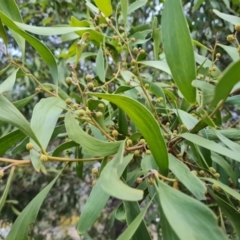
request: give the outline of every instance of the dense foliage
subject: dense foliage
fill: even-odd
[[[13,223],[6,240],[44,239],[52,231],[51,239],[79,239],[75,236],[57,236],[56,226],[76,224],[78,234],[87,239],[200,239],[240,239],[239,225],[240,217],[239,207],[240,145],[238,109],[240,104],[239,86],[240,74],[240,22],[238,1],[192,1],[168,0],[164,2],[143,0],[127,1],[96,0],[92,1],[18,1],[10,0],[0,2],[0,48],[1,52],[0,87],[0,166],[1,188],[0,208],[2,219]]]

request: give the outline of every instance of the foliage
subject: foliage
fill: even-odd
[[[57,10],[58,22],[50,15],[39,23],[33,3],[22,5],[12,1],[2,1],[0,8],[0,35],[2,42],[3,66],[0,71],[2,81],[0,85],[0,122],[1,130],[0,145],[1,161],[0,176],[5,184],[0,201],[0,211],[18,215],[6,239],[25,240],[34,233],[33,227],[44,200],[50,199],[48,209],[55,208],[55,215],[61,212],[63,201],[68,207],[76,203],[76,191],[70,192],[71,200],[58,201],[47,198],[47,194],[62,196],[55,184],[60,188],[67,183],[62,180],[76,179],[72,187],[85,180],[89,173],[88,168],[93,166],[91,173],[92,190],[81,212],[76,228],[79,234],[89,239],[97,237],[90,231],[108,203],[112,204],[111,220],[117,231],[117,223],[121,224],[120,231],[111,232],[110,239],[150,239],[153,232],[160,239],[217,239],[239,239],[239,203],[240,199],[238,178],[240,173],[239,155],[240,151],[238,121],[232,124],[231,119],[239,105],[240,47],[238,39],[240,35],[240,18],[219,10],[239,11],[234,1],[230,5],[224,1],[219,2],[211,1],[217,9],[213,9],[218,24],[211,24],[211,37],[200,37],[201,30],[190,11],[194,11],[197,16],[207,9],[209,3],[202,1],[187,4],[178,0],[168,0],[160,4],[161,13],[147,21],[143,9],[154,10],[154,5],[145,0],[131,1],[80,1],[79,5],[63,3],[48,3]],[[33,182],[37,183],[27,206],[20,213],[14,205],[22,204],[21,199],[12,199],[14,184],[21,180],[25,186]],[[14,45],[20,53],[21,60],[11,52]],[[23,86],[25,94],[14,94],[18,86]],[[39,6],[43,11],[47,9],[47,1],[40,1]],[[226,26],[234,33],[229,35],[224,32]],[[32,11],[28,17],[24,12],[24,7]],[[220,30],[225,38],[214,36]],[[156,226],[154,231],[150,229],[151,224]],[[67,16],[70,22],[64,22]]]

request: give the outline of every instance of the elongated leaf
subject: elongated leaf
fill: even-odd
[[[174,80],[179,89],[188,102],[195,103],[196,97],[196,89],[192,86],[192,82],[196,77],[196,71],[194,55],[192,43],[189,30],[187,24],[186,20],[184,16],[180,0],[167,0],[164,5],[164,9],[162,19],[162,39],[165,55]],[[181,32],[181,37],[179,37],[179,32]]]
[[[240,213],[234,208],[218,196],[210,189],[208,190],[210,194],[216,201],[224,213],[231,223],[236,232],[238,237],[240,237],[240,230],[239,225]]]
[[[229,150],[229,149],[222,146],[214,142],[196,135],[188,133],[183,133],[185,134],[181,134],[180,136],[191,142],[203,147],[212,151],[217,152],[217,153],[231,158],[237,161],[240,161],[239,156],[236,152]]]
[[[104,65],[105,67],[103,52],[101,47],[100,47],[97,55],[96,62],[96,72],[99,78],[102,82],[105,82],[105,69]]]
[[[22,18],[20,12],[16,3],[15,0],[10,0],[6,1],[1,1],[0,7],[0,11],[4,12],[3,13],[14,21],[22,22]]]
[[[35,221],[40,208],[44,200],[54,184],[56,182],[62,171],[40,192],[28,205],[27,205],[18,217],[12,226],[10,231],[6,239],[7,240],[24,240],[29,239],[27,235],[29,226]]]
[[[234,141],[239,141],[240,139],[240,130],[238,129],[233,128],[230,128],[226,129],[218,130],[219,134],[220,133],[229,139],[233,140]],[[213,133],[212,129],[206,129],[204,130],[208,139],[213,140],[217,140],[218,138],[214,132]],[[239,100],[240,102],[240,99]]]
[[[19,100],[15,102],[13,102],[13,104],[16,108],[20,110],[21,109],[27,105],[36,95],[37,94],[34,94],[30,96],[23,99]]]
[[[112,7],[111,0],[104,0],[106,1],[98,0],[94,0],[94,1],[101,12],[103,12],[106,17],[110,16],[112,13]]]
[[[101,185],[104,191],[108,193],[110,195],[116,198],[127,201],[138,201],[142,199],[143,197],[143,191],[132,188],[125,184],[120,180],[121,175],[118,174],[119,168],[124,169],[126,168],[133,156],[134,155],[128,155],[127,157],[123,158],[124,149],[125,145],[125,142],[122,142],[116,155],[112,161],[104,168],[101,174]]]
[[[152,201],[152,199],[146,206],[138,215],[131,223],[127,228],[117,239],[118,240],[130,240],[134,234],[135,232],[136,231],[143,220],[145,215],[146,215],[147,210],[149,207]]]
[[[25,23],[14,22],[20,29],[25,30],[32,33],[39,35],[47,36],[56,35],[61,35],[78,31],[85,31],[90,29],[92,28],[86,27],[68,27],[70,26],[62,27],[41,27],[24,24]]]
[[[88,198],[86,203],[80,216],[80,219],[77,225],[77,229],[79,234],[82,234],[88,230],[96,220],[99,216],[102,210],[106,204],[110,196],[109,194],[108,194],[104,191],[103,190],[101,186],[101,180],[99,179],[96,184],[93,188],[89,197]]]
[[[0,16],[2,20],[3,23],[7,25],[6,26],[22,37],[32,45],[43,59],[49,68],[52,76],[55,82],[59,81],[58,80],[58,71],[56,62],[54,57],[50,50],[40,41],[34,37],[25,32],[20,29],[19,28],[11,19],[7,17],[4,13],[0,12]]]
[[[213,9],[213,11],[216,15],[222,19],[231,23],[235,25],[240,23],[240,17],[238,17],[236,16],[223,13],[222,13],[215,9]]]
[[[147,142],[150,149],[160,170],[163,174],[167,174],[168,170],[168,156],[165,142],[162,135],[160,128],[157,122],[154,118],[152,114],[146,108],[136,101],[130,98],[123,96],[106,94],[92,93],[90,94],[107,100],[113,103],[120,107],[130,118],[142,134]]]
[[[22,114],[18,111],[16,107],[10,102],[1,94],[0,95],[0,107],[1,105],[0,112],[0,121],[4,122],[9,123],[18,128],[26,135],[30,137],[41,147],[41,143],[40,142],[37,138],[35,134],[31,128],[29,124]]]
[[[8,40],[6,32],[2,23],[1,18],[0,21],[0,36],[3,40],[4,43],[6,47],[6,51],[8,51]]]
[[[214,93],[215,87],[211,84],[205,81],[196,80],[195,79],[192,83],[193,86],[201,90],[203,95],[202,100],[202,106],[204,106],[212,101],[212,99],[214,95]]]
[[[170,154],[169,157],[169,168],[175,175],[179,181],[183,183],[185,186],[197,199],[202,200],[206,199],[205,194],[206,190],[207,190],[204,183],[195,175],[191,173],[188,167],[179,160],[174,157],[174,156]]]
[[[131,4],[130,5],[128,9],[128,14],[130,14],[140,8],[144,6],[145,4],[146,6],[147,0],[139,0],[137,1],[136,1]]]
[[[152,67],[165,72],[169,74],[169,75],[173,75],[171,73],[171,71],[167,63],[168,62],[161,61],[157,60],[159,61],[139,61],[138,63],[142,64],[146,66]]]
[[[126,26],[127,22],[128,8],[129,3],[128,0],[122,0],[120,1],[121,5],[121,14],[122,12],[124,26]]]
[[[19,130],[15,130],[0,138],[0,156],[1,156],[8,150],[17,142],[25,137],[25,134],[18,129]]]
[[[224,169],[224,170],[232,180],[235,186],[237,183],[237,179],[235,174],[232,168],[229,164],[224,158],[217,154],[213,152],[211,154],[211,159]]]
[[[65,142],[61,144],[53,151],[52,156],[59,156],[61,152],[67,149],[78,146],[80,144],[78,144],[73,141],[67,141],[69,142]]]
[[[240,201],[240,193],[239,193],[235,190],[229,187],[221,182],[211,178],[201,178],[202,180],[210,182],[217,185],[218,186],[227,193],[234,197],[235,198]]]
[[[159,59],[159,52],[161,41],[161,32],[159,27],[158,26],[158,18],[156,17],[154,17],[152,21],[152,36],[154,44],[153,47],[154,55],[154,59],[157,60]]]
[[[6,92],[11,91],[15,83],[16,77],[16,75],[18,71],[18,69],[16,69],[4,82],[0,84],[0,93],[2,93]]]
[[[239,56],[238,51],[236,47],[227,46],[227,45],[218,44],[218,46],[219,46],[225,50],[229,55],[232,59],[234,61],[235,61],[239,60]]]
[[[100,178],[97,180],[97,184],[94,187],[85,205],[82,213],[80,217],[80,220],[77,226],[77,229],[79,233],[83,233],[89,229],[95,221],[106,204],[110,196],[109,194],[102,190],[102,178],[103,172],[106,166],[105,166],[101,172]],[[119,176],[121,176],[125,168],[125,164],[120,164],[118,165],[117,174]],[[132,154],[123,159],[128,161],[127,162],[132,158]]]
[[[233,151],[234,151],[239,154],[240,154],[240,145],[230,140],[223,135],[219,132],[213,129],[212,129],[220,140],[223,143],[229,148]]]
[[[0,12],[3,12],[7,17],[13,21],[22,22],[23,22],[20,11],[19,10],[18,5],[17,5],[15,0],[11,0],[7,1],[1,1],[0,8]],[[20,36],[14,32],[10,30],[12,35],[16,41],[18,45],[23,53],[25,52],[25,40]]]
[[[88,134],[82,130],[82,129],[77,123],[73,115],[69,112],[66,115],[65,120],[65,124],[68,135],[69,138],[74,141],[80,144],[83,148],[84,152],[95,156],[108,156],[116,153],[118,150],[120,146],[121,142],[104,142],[96,139],[92,137]]]
[[[135,202],[123,201],[124,208],[125,210],[126,218],[128,226],[131,224],[140,212],[140,208],[138,202]],[[139,226],[134,234],[131,239],[134,240],[144,239],[145,240],[151,240],[151,238],[148,231],[145,223],[143,219]]]
[[[228,66],[226,70],[223,73],[216,86],[215,90],[215,94],[211,104],[212,107],[216,106],[220,100],[227,98],[227,97],[236,83],[240,80],[240,60],[236,61],[238,62],[234,62]]]
[[[167,220],[169,224],[176,234],[180,240],[192,239],[197,240],[209,239],[214,240],[226,240],[227,238],[220,229],[217,224],[217,218],[209,208],[202,203],[186,195],[181,192],[176,190],[162,182],[157,179],[158,187],[155,184],[158,195],[161,207]]]
[[[10,187],[14,174],[15,169],[15,165],[14,167],[12,167],[10,172],[8,178],[6,185],[4,189],[4,191],[0,199],[0,214],[1,212],[1,211],[5,203]]]
[[[50,98],[43,99],[34,107],[31,122],[31,126],[42,146],[45,150],[47,147],[53,132],[58,119],[62,111],[65,106],[65,102],[63,101],[59,98],[53,97],[48,97]],[[39,171],[41,166],[40,156],[38,152],[36,151],[30,151],[30,155],[32,163],[34,167],[37,171]],[[35,143],[33,139],[29,140],[35,145]],[[35,148],[37,148],[36,145]]]

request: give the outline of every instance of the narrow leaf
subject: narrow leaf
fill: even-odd
[[[121,142],[104,142],[96,139],[92,137],[84,131],[82,129],[77,123],[73,115],[69,112],[66,115],[65,120],[65,124],[68,135],[69,138],[77,143],[79,143],[82,147],[85,153],[86,153],[97,156],[108,156],[116,153],[118,150],[120,146]]]
[[[146,215],[147,210],[151,204],[152,200],[146,205],[146,206],[138,215],[131,223],[126,229],[117,239],[118,240],[130,240],[134,234],[135,232],[136,231],[143,220],[145,215]]]
[[[6,185],[4,189],[4,191],[0,199],[0,214],[2,209],[3,208],[8,194],[12,180],[14,175],[15,167],[14,165],[11,169],[11,171],[10,171]]]
[[[40,148],[41,146],[41,144],[37,138],[35,134],[31,128],[29,124],[22,114],[20,113],[14,105],[1,94],[0,95],[0,107],[1,105],[0,112],[0,121],[1,121],[12,124],[14,126],[18,128],[26,135],[33,139]]]
[[[128,7],[129,3],[128,0],[123,0],[119,1],[121,2],[121,14],[122,12],[124,26],[128,25],[127,24]]]
[[[12,226],[10,231],[6,239],[7,240],[24,240],[28,239],[28,229],[31,223],[32,225],[36,219],[37,215],[44,200],[51,189],[57,180],[60,175],[62,171],[39,193],[28,205],[27,205],[18,217]]]
[[[36,135],[41,144],[41,145],[45,150],[47,147],[53,132],[58,119],[62,111],[65,106],[65,102],[63,101],[59,98],[54,97],[50,97],[45,99],[41,99],[41,101],[37,103],[33,110],[33,112],[31,122],[31,127]],[[36,151],[30,151],[30,155],[32,163],[34,167],[37,171],[39,171],[41,166],[40,156],[38,152]],[[37,150],[37,148],[36,144],[33,139],[30,140],[34,145]]]
[[[198,200],[202,200],[206,199],[205,194],[207,189],[206,189],[205,185],[197,176],[192,173],[191,172],[188,167],[179,160],[174,157],[174,156],[170,154],[169,157],[169,168],[174,174],[180,182],[182,182],[185,186]]]
[[[11,132],[0,138],[0,156],[2,156],[16,143],[20,140],[24,138],[25,136],[25,134],[18,129]]]
[[[108,100],[113,103],[120,107],[130,118],[143,135],[151,151],[160,170],[162,174],[167,174],[168,170],[168,155],[165,142],[162,136],[161,130],[157,122],[153,116],[148,109],[147,109],[142,105],[136,101],[130,98],[124,96],[107,94],[91,93],[91,95]]]
[[[104,0],[106,1],[98,0],[94,0],[94,1],[101,12],[103,12],[106,17],[110,16],[111,15],[113,10],[112,11],[112,7],[111,0]]]
[[[18,69],[17,69],[4,81],[2,81],[4,82],[0,84],[0,93],[2,93],[6,92],[11,91],[15,83],[16,77],[16,75],[18,71]]]
[[[203,147],[212,151],[216,152],[220,154],[231,158],[237,161],[240,161],[239,156],[238,154],[233,151],[229,150],[229,149],[222,146],[214,142],[196,135],[188,133],[183,133],[185,134],[181,134],[180,136],[191,142]]]
[[[125,210],[126,218],[128,226],[129,226],[140,213],[140,208],[138,202],[123,201],[124,208]],[[147,240],[151,240],[151,238],[146,226],[144,219],[143,219],[136,231],[132,237],[132,240],[137,240],[142,239]]]
[[[164,5],[164,9],[162,19],[162,39],[164,51],[166,56],[167,62],[171,70],[172,75],[175,82],[181,92],[188,102],[195,103],[196,97],[196,89],[192,86],[192,82],[196,77],[196,71],[194,55],[192,43],[188,26],[187,27],[187,22],[184,16],[183,11],[180,0],[167,0]],[[181,33],[181,37],[179,37],[179,32]]]
[[[145,4],[146,6],[147,0],[137,0],[139,1],[135,1],[131,4],[130,5],[128,9],[128,14],[130,14],[140,8],[144,6]]]
[[[217,224],[217,218],[209,208],[199,201],[186,195],[181,192],[176,190],[157,179],[158,186],[155,185],[158,195],[159,199],[159,203],[169,224],[180,240],[192,239],[197,240],[209,239],[214,240],[226,240],[227,238],[220,229]]]
[[[140,61],[137,63],[142,64],[146,66],[152,67],[167,73],[172,76],[171,71],[167,63],[168,62],[162,61]]]
[[[238,17],[236,16],[223,13],[222,13],[215,9],[213,9],[213,11],[216,15],[222,19],[231,23],[235,25],[240,23],[240,17]]]
[[[236,61],[238,62],[234,62],[229,65],[223,73],[222,75],[218,81],[218,83],[215,88],[215,92],[214,97],[211,103],[212,108],[213,107],[217,105],[220,100],[227,98],[229,94],[234,86],[240,79],[240,60]]]
[[[40,41],[39,40],[20,29],[18,27],[11,19],[7,17],[4,13],[0,12],[0,16],[2,20],[3,23],[6,24],[7,27],[11,29],[16,33],[22,37],[32,45],[43,59],[48,67],[49,67],[51,74],[55,82],[59,81],[58,80],[58,71],[56,62],[54,57],[50,50]]]
[[[96,72],[99,78],[102,82],[105,82],[105,65],[103,53],[102,48],[100,47],[97,55],[96,62]]]
[[[103,170],[100,177],[101,181],[101,185],[104,191],[108,193],[110,195],[116,198],[127,201],[138,201],[142,199],[143,197],[143,191],[132,188],[125,184],[120,180],[121,174],[119,175],[118,173],[120,168],[124,170],[129,163],[133,156],[129,155],[124,158],[123,157],[125,142],[122,142],[117,153],[114,158]]]

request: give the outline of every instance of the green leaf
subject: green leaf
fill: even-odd
[[[214,193],[210,188],[209,190],[208,190],[211,196],[215,199],[217,203],[220,207],[222,210],[224,214],[229,220],[232,226],[233,226],[236,233],[239,238],[240,236],[240,230],[239,225],[240,213],[232,206],[215,194]]]
[[[16,77],[16,75],[18,71],[18,69],[17,69],[13,72],[12,72],[10,76],[4,81],[0,84],[0,93],[2,93],[6,92],[11,91],[15,83]]]
[[[123,171],[120,171],[120,169],[123,170],[125,169],[131,160],[133,156],[132,154],[127,156],[124,159],[123,156],[125,148],[125,144],[124,140],[121,144],[117,153],[113,159],[103,170],[100,177],[101,181],[101,185],[104,191],[110,195],[116,198],[127,201],[138,201],[142,199],[143,197],[143,191],[132,188],[125,184],[120,180],[121,175]]]
[[[205,185],[195,174],[191,173],[191,172],[188,167],[179,160],[173,156],[174,155],[169,154],[169,168],[174,174],[180,182],[182,182],[185,186],[198,200],[202,200],[206,199],[205,194],[207,189],[206,189]]]
[[[56,62],[54,57],[50,50],[40,41],[34,37],[25,32],[18,28],[18,27],[11,19],[7,17],[4,13],[0,12],[0,16],[2,20],[3,23],[7,25],[6,26],[14,31],[14,32],[18,34],[31,44],[33,48],[37,49],[36,50],[43,59],[50,70],[50,72],[55,82],[59,81],[58,80],[58,70]]]
[[[229,150],[229,149],[222,146],[214,142],[196,135],[189,133],[184,133],[180,135],[182,137],[189,141],[205,148],[218,153],[225,156],[229,157],[237,161],[240,161],[239,156],[238,154],[233,151]]]
[[[117,239],[118,240],[130,240],[136,231],[139,227],[143,220],[145,215],[146,215],[147,210],[151,204],[152,200],[146,205],[146,206],[137,216],[130,224],[126,229]],[[141,237],[140,239],[142,239]]]
[[[0,5],[0,11],[2,12],[7,16],[14,21],[23,22],[22,19],[20,12],[18,8],[18,6],[15,1],[16,0],[10,0],[6,1],[2,1]]]
[[[146,109],[143,105],[132,99],[124,96],[116,95],[105,94],[93,93],[89,93],[92,95],[101,98],[105,99],[115,104],[121,108],[130,118],[139,130],[145,139],[151,151],[160,170],[162,174],[167,174],[168,170],[168,155],[166,145],[164,140],[162,136],[161,130],[157,122],[153,116],[148,109]]]
[[[133,12],[147,4],[147,0],[137,0],[139,1],[135,1],[131,4],[130,5],[128,9],[128,13],[129,15]],[[123,1],[125,0],[121,0]]]
[[[67,141],[69,142],[65,142],[59,145],[58,146],[54,151],[53,150],[52,156],[59,156],[61,152],[62,152],[67,149],[78,146],[80,144],[73,142],[75,141]]]
[[[30,96],[22,99],[15,102],[13,102],[13,105],[19,110],[26,106],[31,100],[32,102],[32,99],[37,95],[35,94],[34,94]]]
[[[165,72],[169,74],[170,75],[172,75],[170,69],[168,65],[165,61],[140,61],[137,63],[142,64],[146,66],[152,67]]]
[[[43,27],[28,25],[23,23],[15,22],[14,22],[20,29],[25,30],[34,34],[46,36],[57,35],[61,35],[70,33],[78,31],[86,31],[92,29],[88,27],[68,27],[70,26],[62,27],[58,26],[54,27]]]
[[[0,107],[1,105],[0,112],[0,121],[2,121],[11,124],[16,127],[20,129],[23,133],[31,138],[35,141],[38,146],[42,148],[41,145],[40,141],[37,138],[35,134],[31,128],[29,124],[22,114],[20,113],[14,105],[1,94],[0,95]]]
[[[194,55],[192,43],[188,26],[187,27],[187,22],[184,16],[183,11],[180,0],[169,0],[165,2],[164,7],[162,18],[162,39],[164,51],[166,58],[174,80],[179,89],[188,102],[195,103],[196,97],[196,89],[192,86],[192,82],[196,77],[196,71]],[[181,33],[181,37],[179,37],[179,32]]]
[[[203,97],[202,98],[202,106],[204,106],[212,101],[213,95],[214,97],[214,93],[215,87],[211,84],[205,81],[196,80],[195,79],[192,83],[193,86],[201,90],[202,92]]]
[[[223,13],[222,13],[215,9],[213,9],[213,11],[216,15],[222,19],[231,23],[235,25],[240,23],[240,18],[236,16]]]
[[[138,202],[123,201],[123,203],[125,211],[127,223],[128,227],[140,213],[140,208]],[[142,221],[134,234],[131,239],[134,240],[144,239],[145,240],[151,240],[151,238],[146,226],[146,225],[143,218]]]
[[[100,47],[97,55],[96,62],[96,71],[97,75],[101,81],[101,82],[105,82],[105,65],[103,53],[102,48]]]
[[[233,196],[235,198],[240,201],[240,193],[239,193],[235,190],[231,188],[219,181],[211,178],[206,178],[205,177],[201,178],[202,180],[210,182],[217,185],[218,186],[224,191],[229,194]]]
[[[212,161],[213,161],[223,168],[223,169],[228,175],[232,180],[235,186],[236,186],[237,182],[237,179],[235,174],[232,168],[229,164],[224,158],[217,154],[213,152],[211,152],[211,157]]]
[[[205,0],[197,0],[194,5],[192,10],[193,12],[197,10],[201,5],[204,1]]]
[[[229,65],[223,73],[218,82],[218,83],[215,88],[215,94],[211,104],[212,107],[216,106],[220,100],[227,98],[229,94],[234,86],[240,79],[240,60],[236,61],[238,62],[234,62]]]
[[[93,188],[91,192],[90,196],[89,196],[80,216],[80,219],[77,225],[77,230],[79,234],[82,234],[88,230],[93,224],[99,216],[99,215],[106,204],[110,196],[109,194],[108,194],[104,191],[103,190],[101,186],[101,181],[102,180],[98,179],[96,184]]]
[[[2,23],[1,18],[0,19],[0,36],[3,40],[4,43],[6,47],[6,51],[8,51],[8,40],[6,32]]]
[[[128,25],[127,24],[128,7],[129,3],[128,0],[123,0],[119,1],[121,2],[121,14],[122,12],[124,26]]]
[[[106,165],[101,172],[100,178],[97,181],[97,183],[94,187],[83,209],[82,213],[80,217],[80,220],[77,226],[77,228],[78,232],[82,234],[83,233],[87,231],[92,225],[95,221],[106,204],[110,196],[110,195],[103,191],[102,186],[102,178],[104,169],[110,164],[113,160]],[[132,155],[129,155],[124,158],[123,164],[119,164],[118,166],[117,173],[118,176],[121,176],[125,168],[125,166],[124,161],[129,162],[130,160],[128,159],[132,159]]]
[[[14,174],[15,168],[15,166],[13,166],[12,168],[11,166],[11,171],[10,171],[6,185],[4,188],[4,191],[0,199],[0,214],[2,209],[3,208],[8,194],[11,184]]]
[[[59,98],[53,97],[48,97],[50,98],[41,99],[41,101],[36,104],[33,110],[33,112],[31,120],[31,126],[43,148],[46,149],[47,147],[53,132],[59,117],[65,106],[65,102],[63,101]],[[38,171],[39,171],[41,167],[40,154],[36,151],[30,151],[30,155],[32,163],[37,172]],[[37,149],[36,143],[35,143],[33,139],[29,140],[34,144],[35,149]]]
[[[83,149],[85,153],[92,155],[99,156],[108,156],[116,153],[120,147],[121,141],[115,142],[104,142],[96,139],[92,137],[84,131],[82,129],[77,123],[73,115],[69,112],[66,115],[65,120],[65,124],[68,135],[69,138],[79,144],[80,144]]]
[[[198,119],[193,116],[185,111],[178,109],[171,109],[171,111],[172,111],[178,116],[179,116],[182,122],[186,127],[189,130],[193,129],[196,125],[198,123]]]
[[[161,32],[159,27],[158,29],[158,21],[157,17],[154,17],[152,21],[152,36],[154,44],[153,46],[154,54],[154,59],[157,60],[159,59],[159,52],[161,41]]]
[[[18,217],[12,226],[10,231],[6,239],[7,240],[24,240],[28,239],[28,229],[31,223],[32,225],[36,219],[37,215],[44,200],[51,189],[60,175],[62,171],[61,171],[39,194],[27,205]]]
[[[107,17],[111,15],[113,10],[112,11],[112,7],[111,0],[103,0],[105,1],[99,0],[94,0],[95,3],[100,11],[104,13],[103,14]]]
[[[229,139],[233,140],[234,141],[239,141],[240,139],[240,131],[239,129],[231,128],[227,128],[229,129],[216,130],[220,133]],[[217,140],[218,138],[215,133],[215,132],[212,131],[212,129],[206,129],[204,130],[206,134],[208,139],[213,140]]]
[[[157,185],[159,186],[155,185],[158,195],[159,199],[159,203],[166,218],[169,224],[180,240],[192,239],[197,240],[209,239],[214,240],[226,240],[227,238],[220,229],[217,224],[217,218],[209,208],[199,201],[198,201],[193,198],[186,195],[181,192],[176,190],[157,179]]]
[[[4,136],[0,138],[0,156],[3,156],[6,152],[7,151],[17,142],[25,137],[25,134],[23,133],[19,130],[15,130],[11,132]]]
[[[235,47],[228,46],[220,44],[216,44],[225,50],[229,55],[232,59],[234,61],[240,60],[239,59],[239,54],[237,48]]]

